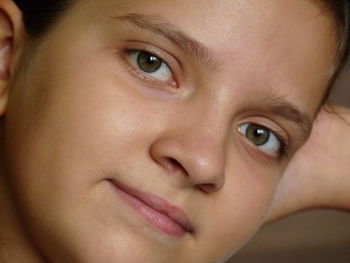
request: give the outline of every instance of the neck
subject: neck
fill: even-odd
[[[21,221],[17,211],[17,207],[13,199],[13,195],[6,178],[6,169],[4,169],[4,161],[3,154],[0,154],[0,209],[1,213],[0,220],[0,262],[5,263],[43,263],[45,262],[39,255],[34,245],[30,240],[23,224]],[[1,142],[0,147],[4,145],[2,139]]]

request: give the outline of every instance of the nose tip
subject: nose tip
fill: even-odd
[[[192,174],[187,177],[190,183],[198,188],[203,191],[208,193],[212,192],[216,192],[220,190],[223,186],[225,181],[224,169],[223,160],[219,160],[219,156],[210,156],[209,157],[210,153],[206,155],[202,154],[197,160],[195,155],[193,162],[196,162],[192,170]]]
[[[152,158],[165,169],[168,174],[176,174],[180,173],[182,179],[185,183],[202,191],[208,193],[219,191],[223,186],[225,181],[224,170],[224,158],[223,149],[218,144],[211,140],[203,140],[199,143],[194,140],[187,140],[183,138],[164,138],[153,143],[150,150]]]

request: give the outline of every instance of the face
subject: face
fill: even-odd
[[[156,262],[221,262],[245,243],[260,226],[289,159],[305,140],[331,74],[335,47],[332,20],[314,1],[273,0],[257,1],[236,0],[148,1],[105,1],[78,0],[27,57],[12,82],[6,115],[6,150],[11,186],[31,236],[50,262]]]

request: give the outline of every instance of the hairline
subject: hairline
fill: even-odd
[[[341,2],[345,4],[341,10],[335,2],[339,3],[339,0],[309,0],[319,5],[322,11],[328,12],[333,21],[337,30],[335,39],[336,43],[336,51],[334,55],[334,72],[327,85],[327,88],[323,97],[320,103],[320,109],[327,100],[336,80],[343,69],[346,63],[348,57],[350,40],[349,37],[349,4],[345,1]],[[43,30],[36,33],[34,29],[31,33],[27,28],[27,35],[31,46],[37,46],[54,27],[73,5],[82,0],[50,0],[56,3],[52,9],[36,9],[36,15],[48,12],[54,12],[53,16],[46,27],[43,27]],[[31,13],[30,5],[26,10],[23,10],[24,13],[27,12]],[[24,18],[27,17],[25,13]],[[20,0],[16,1],[20,3]]]

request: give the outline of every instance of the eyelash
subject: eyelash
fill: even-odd
[[[171,88],[177,88],[178,84],[176,80],[172,69],[169,65],[169,63],[159,55],[153,52],[149,51],[145,49],[122,49],[121,54],[123,59],[128,65],[128,70],[133,73],[137,77],[143,81],[147,82],[152,85],[161,86],[163,87],[165,85],[171,86]],[[141,69],[137,65],[135,66],[131,61],[131,55],[132,55],[138,52],[144,52],[148,54],[156,57],[160,59],[162,63],[166,65],[172,77],[172,83],[165,83],[165,82],[149,76],[149,74]],[[277,159],[290,159],[289,145],[289,141],[279,132],[262,125],[255,123],[246,123],[244,124],[255,125],[267,130],[267,131],[275,136],[278,141],[280,145],[280,150],[279,148]],[[250,141],[251,144],[258,148],[255,144]],[[250,140],[245,136],[247,140]]]
[[[279,160],[284,159],[290,159],[289,145],[289,141],[279,132],[273,129],[267,127],[263,125],[255,123],[256,122],[253,122],[249,123],[244,123],[239,126],[239,132],[241,132],[245,138],[247,140],[248,140],[251,145],[253,145],[253,147],[260,148],[248,139],[250,138],[247,138],[246,134],[244,134],[240,131],[240,127],[243,125],[254,125],[263,129],[267,130],[268,132],[273,134],[273,136],[275,136],[278,141],[280,145],[280,150],[279,148],[277,157]]]
[[[267,129],[274,134],[279,141],[281,145],[281,150],[280,148],[279,154],[280,158],[285,159],[290,159],[289,148],[289,143],[287,139],[278,132],[276,131],[272,131],[271,129],[267,128],[265,129]]]
[[[176,88],[178,87],[178,83],[175,78],[175,75],[171,67],[170,67],[168,62],[159,55],[147,50],[143,49],[123,49],[121,53],[123,59],[128,65],[128,70],[132,73],[137,77],[143,81],[145,81],[152,85],[161,86],[162,86],[166,85],[171,87],[172,88]],[[164,63],[169,70],[172,77],[171,83],[166,83],[165,81],[157,80],[158,79],[152,77],[141,69],[140,69],[131,62],[131,60],[130,56],[138,52],[144,52],[160,59],[162,63]]]

